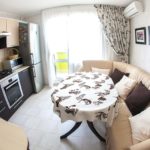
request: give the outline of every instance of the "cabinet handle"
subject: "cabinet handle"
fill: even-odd
[[[34,60],[33,53],[30,53],[31,63],[33,66],[34,64]]]
[[[33,76],[36,77],[35,67],[33,66],[32,65]]]
[[[7,90],[15,84],[18,83],[18,80],[14,80],[16,81],[13,81],[10,85],[5,88],[5,90]]]
[[[0,111],[1,114],[6,108],[7,107],[3,107]]]
[[[15,108],[18,107],[18,105],[23,101],[21,100],[17,103],[18,104],[14,106],[13,109],[17,109]]]
[[[27,70],[28,69],[24,69],[23,71],[22,69],[22,72],[26,72]]]

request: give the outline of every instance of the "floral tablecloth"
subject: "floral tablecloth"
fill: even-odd
[[[118,100],[117,102],[118,95],[117,91],[114,87],[113,81],[112,80],[109,76],[95,72],[78,72],[70,75],[62,81],[59,85],[52,88],[51,93],[51,97],[54,104],[54,111],[59,113],[62,122],[66,121],[67,120],[73,120],[77,122],[84,121],[93,121],[99,119],[106,122],[110,125],[111,125],[113,120],[117,113],[118,107]]]

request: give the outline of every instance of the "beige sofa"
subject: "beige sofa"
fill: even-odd
[[[131,130],[130,123],[128,117],[132,115],[131,114],[126,105],[122,99],[119,99],[119,113],[117,117],[114,121],[112,126],[111,127],[107,129],[106,138],[107,136],[107,150],[150,150],[150,139],[147,140],[139,143],[134,143],[133,145]],[[87,61],[83,61],[83,65],[80,71],[92,71],[92,67],[104,69],[111,69],[112,72],[115,68],[116,68],[121,71],[126,73],[130,73],[129,77],[135,79],[139,82],[142,81],[145,86],[149,89],[150,89],[150,74],[135,66],[119,62],[107,61],[101,61],[85,60]]]
[[[0,118],[0,150],[26,150],[30,149],[28,147],[28,142],[27,137],[23,130],[19,127],[11,123]]]

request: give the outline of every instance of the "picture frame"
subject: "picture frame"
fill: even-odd
[[[150,46],[150,26],[148,26],[148,32],[149,44]]]
[[[140,28],[136,28],[135,31],[135,42],[138,44],[146,44],[146,27],[142,27]]]

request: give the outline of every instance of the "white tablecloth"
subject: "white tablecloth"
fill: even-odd
[[[118,94],[110,77],[104,74],[102,74],[94,72],[80,72],[78,73],[72,74],[70,75],[65,79],[57,86],[52,88],[51,95],[52,100],[54,104],[54,112],[58,112],[62,122],[66,121],[67,120],[73,120],[77,122],[86,120],[91,121],[93,121],[99,119],[106,122],[110,125],[111,125],[113,120],[117,113],[118,106],[117,97],[118,99]]]

